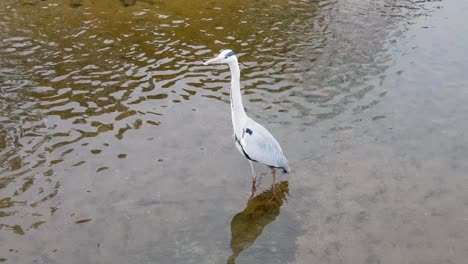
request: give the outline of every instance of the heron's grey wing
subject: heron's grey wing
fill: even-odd
[[[262,126],[254,121],[249,119],[246,123],[243,129],[241,140],[241,144],[244,150],[249,157],[254,160],[260,162],[269,166],[281,168],[288,168],[288,162],[284,155],[280,146],[276,139]]]

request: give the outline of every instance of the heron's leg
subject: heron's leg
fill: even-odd
[[[276,172],[275,168],[271,168],[272,174],[272,187],[274,193],[275,190],[275,180]]]
[[[250,198],[253,198],[254,195],[256,190],[256,177],[252,161],[250,159],[249,161],[252,173],[252,189]]]
[[[275,180],[276,172],[275,168],[271,167],[270,167],[272,174],[272,189],[273,195],[272,199],[275,198],[279,203],[280,201],[280,200],[276,193],[275,187],[276,183]]]
[[[253,165],[253,163],[250,159],[249,161],[252,173],[252,180],[255,185],[256,182],[256,177]]]

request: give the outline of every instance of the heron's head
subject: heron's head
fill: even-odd
[[[228,64],[236,61],[236,57],[233,51],[228,49],[229,50],[223,50],[218,56],[203,63],[204,65],[213,64],[221,64],[225,63]]]

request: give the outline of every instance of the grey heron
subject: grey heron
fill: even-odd
[[[234,133],[234,138],[236,147],[244,157],[248,159],[252,171],[253,193],[255,190],[256,176],[254,171],[253,162],[259,162],[266,165],[271,169],[273,182],[272,185],[274,189],[275,183],[276,168],[282,169],[284,173],[290,172],[288,161],[283,153],[282,149],[277,141],[267,129],[247,116],[242,102],[240,86],[240,71],[237,57],[232,50],[223,50],[218,56],[203,63],[204,65],[213,64],[228,64],[230,69],[231,77],[230,99],[231,105],[231,114]]]

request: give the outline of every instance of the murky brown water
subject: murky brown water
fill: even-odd
[[[84,5],[74,9],[65,1],[25,1],[3,0],[0,7],[0,262],[12,263],[464,263],[468,256],[468,193],[467,170],[468,143],[466,119],[468,111],[468,52],[468,3],[464,1],[286,1],[282,0],[258,1],[158,1],[124,8],[118,0],[84,1]],[[204,67],[201,62],[216,55],[223,48],[231,48],[240,56],[245,107],[249,115],[270,129],[282,145],[294,172],[278,177],[279,203],[272,203],[269,170],[257,165],[261,180],[258,196],[249,201],[251,177],[248,163],[239,155],[232,141],[227,66]]]

